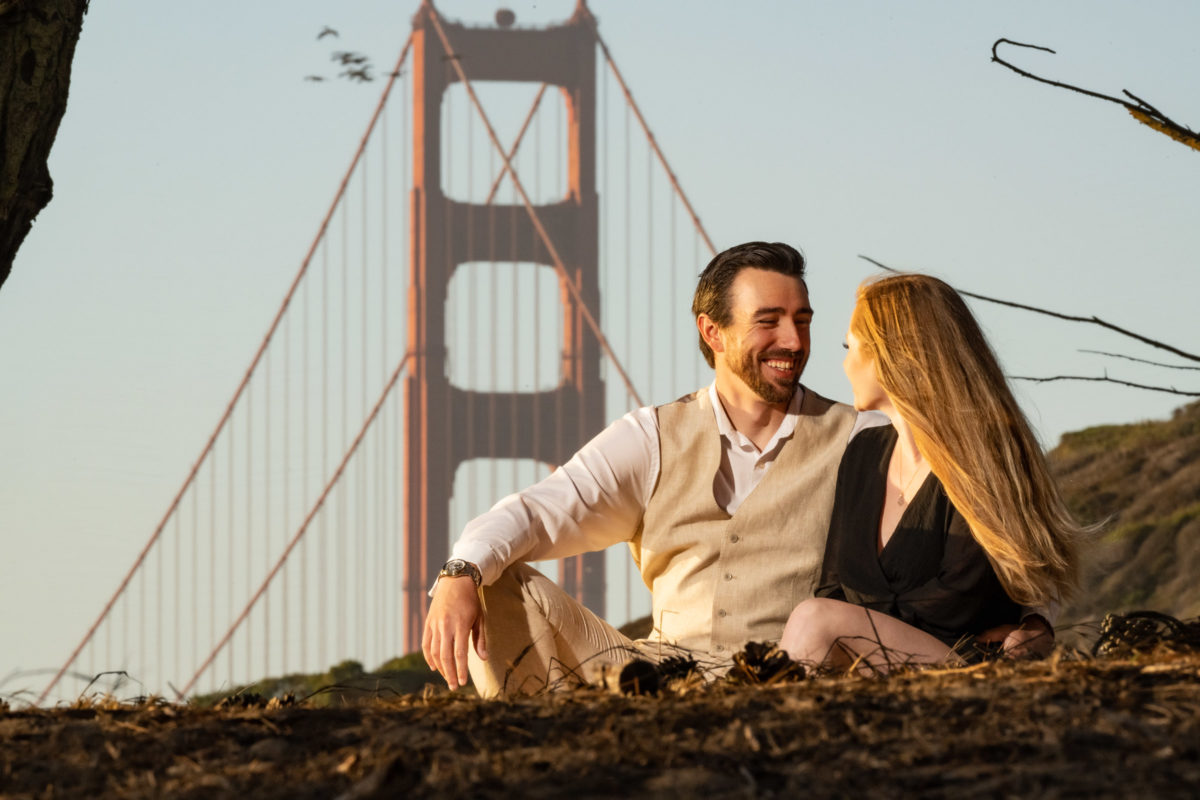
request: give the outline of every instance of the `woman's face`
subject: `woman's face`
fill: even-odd
[[[847,352],[843,363],[843,367],[852,389],[855,409],[859,411],[874,410],[885,410],[891,407],[887,394],[879,382],[874,359],[863,349],[861,341],[852,331],[847,330],[845,345]]]

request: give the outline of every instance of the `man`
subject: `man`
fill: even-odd
[[[536,691],[559,678],[627,658],[632,649],[651,659],[679,647],[702,659],[722,662],[749,641],[778,639],[790,611],[813,592],[819,578],[838,464],[857,419],[852,408],[827,400],[798,383],[809,354],[812,311],[804,278],[804,256],[784,243],[749,242],[717,254],[701,274],[693,305],[702,353],[716,374],[713,385],[666,406],[636,410],[612,424],[545,480],[504,500],[466,527],[436,585],[422,642],[426,660],[454,688],[465,684],[469,672],[481,696]],[[654,631],[649,640],[632,642],[524,563],[602,549],[626,541],[652,594]]]

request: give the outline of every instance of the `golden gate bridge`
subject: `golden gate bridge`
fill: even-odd
[[[144,693],[180,698],[273,675],[323,671],[346,658],[373,665],[418,649],[429,588],[464,522],[503,496],[544,476],[611,420],[637,406],[668,401],[709,380],[692,335],[689,305],[696,274],[715,250],[583,0],[564,24],[529,29],[498,13],[496,26],[470,26],[445,19],[425,0],[334,198],[245,373],[175,496],[107,603],[38,699],[75,696],[108,670],[135,677]],[[649,612],[627,553],[593,553],[542,566],[590,608],[617,622]]]

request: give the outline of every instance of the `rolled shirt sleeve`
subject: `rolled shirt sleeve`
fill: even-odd
[[[604,549],[616,543],[629,541],[637,532],[644,510],[658,478],[660,459],[657,413],[648,406],[630,412],[608,426],[584,446],[571,459],[538,483],[500,500],[490,510],[468,523],[453,548],[451,556],[473,562],[480,568],[484,585],[493,583],[507,567],[522,562],[561,558]]]

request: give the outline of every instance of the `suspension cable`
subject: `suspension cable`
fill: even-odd
[[[212,651],[185,686],[176,693],[182,700],[213,662],[251,612],[304,534],[315,517],[320,512],[330,493],[338,483],[349,462],[354,456],[397,382],[404,372],[412,357],[411,353],[406,353],[397,366],[338,466],[298,529],[244,608]]]
[[[542,240],[565,286],[580,310],[602,349],[611,360],[618,371],[628,391],[636,400],[640,406],[644,404],[601,329],[597,320],[584,301],[581,292],[569,275],[564,263],[541,221],[511,161],[500,142],[491,123],[462,67],[461,59],[457,58],[441,23],[439,16],[435,11],[430,17],[452,65],[466,89],[472,103],[485,125],[493,145],[502,156],[537,234]]]
[[[712,254],[716,255],[716,250],[712,242],[660,148],[655,137],[645,120],[610,52],[599,30],[595,19],[586,6],[581,6],[585,17],[589,23],[607,62],[618,82],[629,104],[632,108],[650,144],[667,174],[669,179],[686,208],[697,230],[704,240]]]
[[[515,157],[531,121],[537,112],[548,85],[547,83],[542,83],[515,139],[508,155],[510,161]],[[507,163],[497,176],[492,185],[484,205],[491,204],[504,177],[509,172]]]
[[[219,421],[158,525],[109,600],[69,657],[39,696],[36,704],[41,705],[92,638],[145,560],[150,550],[159,539],[168,521],[178,508],[183,496],[192,485],[202,465],[211,452],[218,437],[224,429],[258,365],[309,266],[318,244],[324,238],[329,222],[343,195],[396,80],[410,51],[413,38],[410,34],[391,73],[372,117],[315,238],[262,341]]]

